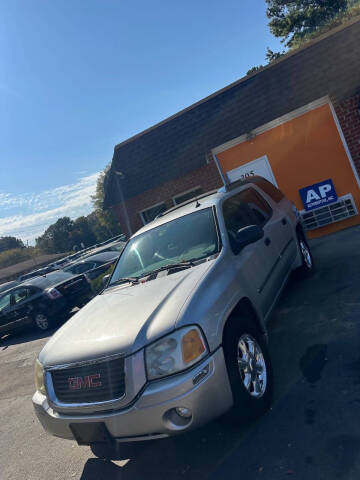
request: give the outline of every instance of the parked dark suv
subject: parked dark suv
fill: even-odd
[[[116,251],[108,251],[89,256],[88,256],[71,264],[63,269],[66,272],[70,272],[74,274],[85,274],[89,280],[93,280],[108,270],[110,266],[114,264],[117,260],[120,255],[120,253]]]
[[[0,335],[32,325],[39,330],[46,330],[51,327],[55,319],[68,312],[75,306],[82,307],[92,296],[92,291],[89,283],[84,275],[74,275],[66,272],[56,271],[43,276],[30,279],[14,287],[0,295]]]
[[[41,268],[22,275],[18,277],[17,281],[20,282],[22,282],[38,276],[45,275],[56,270],[57,269],[51,266],[47,266],[42,268]]]

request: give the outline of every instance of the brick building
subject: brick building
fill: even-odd
[[[245,77],[116,146],[110,170],[105,180],[105,205],[113,207],[122,225],[126,225],[126,211],[133,232],[152,219],[160,212],[195,195],[215,188],[251,172],[266,176],[279,186],[297,205],[309,230],[317,236],[360,222],[360,108],[360,21],[354,21],[322,36],[254,74]],[[330,178],[334,184],[337,199],[333,204],[311,209],[301,201],[299,190]]]

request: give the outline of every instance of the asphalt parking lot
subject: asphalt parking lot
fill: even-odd
[[[353,228],[311,242],[317,267],[313,277],[304,281],[291,279],[270,322],[270,349],[275,373],[275,399],[271,411],[253,424],[240,427],[234,424],[229,415],[196,432],[177,438],[125,447],[120,461],[108,462],[95,458],[88,447],[79,447],[73,442],[50,437],[42,429],[35,416],[31,402],[33,391],[33,365],[37,354],[48,337],[29,333],[17,336],[9,336],[0,340],[0,359],[1,371],[0,396],[0,480],[23,479],[29,480],[58,479],[94,480],[105,479],[220,479],[276,479],[289,477],[303,479],[360,479],[360,227]]]

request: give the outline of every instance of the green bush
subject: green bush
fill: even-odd
[[[5,251],[0,253],[0,268],[4,268],[21,262],[29,259],[33,257],[32,251],[28,251],[31,249],[26,249],[16,248],[14,249],[7,250]]]
[[[93,290],[94,293],[97,294],[103,289],[103,277],[106,275],[111,274],[114,268],[114,265],[113,265],[109,267],[107,271],[106,271],[98,277],[92,281],[91,282],[91,286]]]
[[[39,256],[45,254],[37,248],[31,247],[26,247],[24,248],[16,248],[7,250],[0,253],[0,268],[3,268],[34,258],[34,259]],[[34,269],[39,268],[34,265]]]

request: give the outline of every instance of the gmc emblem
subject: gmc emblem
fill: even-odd
[[[82,377],[69,377],[68,379],[69,389],[72,390],[88,389],[101,387],[102,384],[100,380],[99,382],[100,377],[100,373],[95,374]]]

